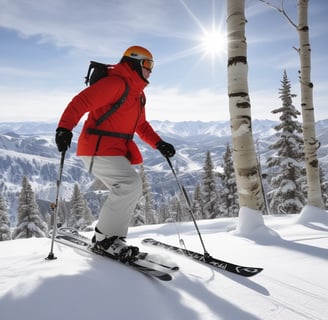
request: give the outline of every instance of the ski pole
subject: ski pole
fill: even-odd
[[[205,260],[210,257],[210,255],[207,251],[204,244],[201,234],[195,219],[192,209],[191,203],[187,193],[183,185],[180,183],[176,173],[169,158],[167,156],[166,159],[169,165],[174,176],[178,186],[181,192],[182,193],[188,208],[188,210],[190,214],[196,230],[198,234],[201,244],[203,248]]]
[[[57,182],[56,198],[55,202],[56,203],[51,205],[52,208],[54,213],[53,216],[53,225],[52,236],[51,247],[49,255],[44,259],[49,260],[53,260],[58,258],[54,256],[53,248],[54,246],[54,240],[56,235],[57,227],[57,216],[59,200],[59,195],[60,187],[62,179],[62,176],[64,164],[65,155],[66,151],[63,151],[61,154],[60,166],[59,171],[59,176]]]

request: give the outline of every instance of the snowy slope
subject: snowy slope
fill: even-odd
[[[284,320],[328,320],[328,215],[317,213],[315,209],[311,208],[302,224],[296,223],[298,216],[265,217],[266,227],[259,227],[251,237],[235,236],[233,230],[236,225],[237,219],[224,219],[203,221],[199,222],[207,250],[214,256],[246,265],[264,267],[264,272],[252,278],[244,278],[221,271],[217,272],[209,267],[174,254],[139,245],[143,237],[154,237],[174,244],[178,244],[177,227],[188,249],[202,250],[191,223],[149,226],[130,228],[130,242],[154,252],[161,252],[166,258],[176,261],[181,268],[172,282],[163,282],[151,279],[113,261],[73,249],[60,244],[55,244],[54,252],[58,259],[50,261],[43,259],[48,255],[50,248],[50,239],[31,239],[0,242],[0,316],[2,320],[41,319],[53,320],[64,319],[75,320],[97,319],[130,320],[199,320],[253,320],[257,319]]]

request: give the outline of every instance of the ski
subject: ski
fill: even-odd
[[[203,254],[164,243],[151,238],[141,240],[143,244],[155,246],[166,249],[179,254],[184,255],[194,260],[210,265],[215,268],[222,269],[235,274],[245,277],[250,277],[255,275],[261,272],[264,268],[253,267],[249,267],[238,265],[215,258],[211,256],[206,256]]]
[[[80,234],[79,232],[72,228],[62,228],[57,230],[55,238],[56,242],[93,254],[101,255],[101,256],[112,259],[146,275],[163,281],[169,281],[173,279],[171,273],[179,269],[177,266],[169,266],[159,262],[154,261],[148,258],[148,253],[144,252],[140,252],[133,260],[122,261],[104,251],[90,245],[90,239]],[[51,237],[51,234],[48,235]]]
[[[169,271],[178,271],[179,267],[175,264],[170,264],[166,261],[165,263],[159,260],[163,260],[163,258],[155,255],[144,252],[140,252],[138,256],[138,259],[147,261],[148,262],[168,270]],[[77,231],[76,229],[69,227],[61,227],[61,228],[57,230],[56,234],[57,238],[61,237],[66,236],[70,237],[73,242],[73,237],[78,243],[83,241],[85,246],[90,246],[90,240],[88,237],[84,236]]]

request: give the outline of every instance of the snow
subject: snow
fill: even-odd
[[[216,257],[240,264],[265,268],[262,273],[250,278],[244,278],[222,270],[216,271],[210,267],[173,253],[141,245],[141,240],[146,237],[152,237],[175,245],[179,243],[177,233],[177,229],[188,249],[202,251],[201,245],[192,223],[154,225],[130,228],[129,242],[139,245],[141,249],[162,254],[164,258],[175,261],[181,267],[171,282],[164,282],[150,278],[116,262],[56,243],[54,247],[54,252],[58,259],[49,261],[44,259],[49,254],[51,239],[35,238],[0,242],[0,313],[3,320],[38,319],[56,320],[61,319],[80,320],[93,319],[134,320],[199,320],[231,320],[279,320],[327,320],[328,316],[328,213],[312,207],[306,207],[300,215],[263,216],[264,225],[254,211],[245,208],[241,209],[239,218],[228,218],[199,221],[199,226],[208,252]],[[243,230],[239,225],[247,225]]]

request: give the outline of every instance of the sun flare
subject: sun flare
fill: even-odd
[[[226,36],[225,33],[219,30],[213,30],[209,31],[205,31],[201,39],[201,47],[205,54],[213,56],[221,56],[226,52],[227,42]]]
[[[212,17],[207,16],[204,24],[202,21],[186,2],[188,0],[178,0],[184,8],[186,12],[194,22],[199,29],[199,32],[180,34],[184,39],[191,40],[195,45],[179,52],[173,56],[168,57],[165,62],[171,61],[175,59],[179,59],[198,54],[199,58],[195,64],[210,60],[212,67],[226,60],[227,50],[227,35],[225,29],[225,18],[221,10],[216,10],[216,2],[212,1],[210,6],[208,7],[209,13]],[[221,15],[218,18],[217,15]]]

